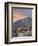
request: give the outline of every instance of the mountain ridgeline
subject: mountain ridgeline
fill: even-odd
[[[29,18],[25,18],[21,20],[16,21],[18,22],[13,23],[13,27],[14,29],[19,26],[23,26],[30,25],[31,24],[32,26],[32,18],[28,17]]]

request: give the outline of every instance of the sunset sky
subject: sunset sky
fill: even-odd
[[[13,21],[14,23],[19,20],[29,17],[33,18],[32,17],[32,9],[22,9],[14,8],[13,11]]]

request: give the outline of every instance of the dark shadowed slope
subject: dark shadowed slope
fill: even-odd
[[[13,27],[15,28],[19,26],[25,26],[31,24],[32,24],[32,18],[28,17],[29,18],[25,18],[21,20],[16,21],[18,22],[13,23]]]

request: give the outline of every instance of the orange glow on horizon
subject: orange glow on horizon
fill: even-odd
[[[23,15],[20,13],[16,13],[14,17],[13,15],[13,22],[15,22],[22,19],[29,17],[25,15]]]

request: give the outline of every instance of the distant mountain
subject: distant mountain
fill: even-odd
[[[16,27],[20,26],[24,26],[27,25],[32,24],[32,18],[28,17],[29,18],[25,18],[21,20],[16,21],[18,22],[13,23],[13,28],[16,29]]]

